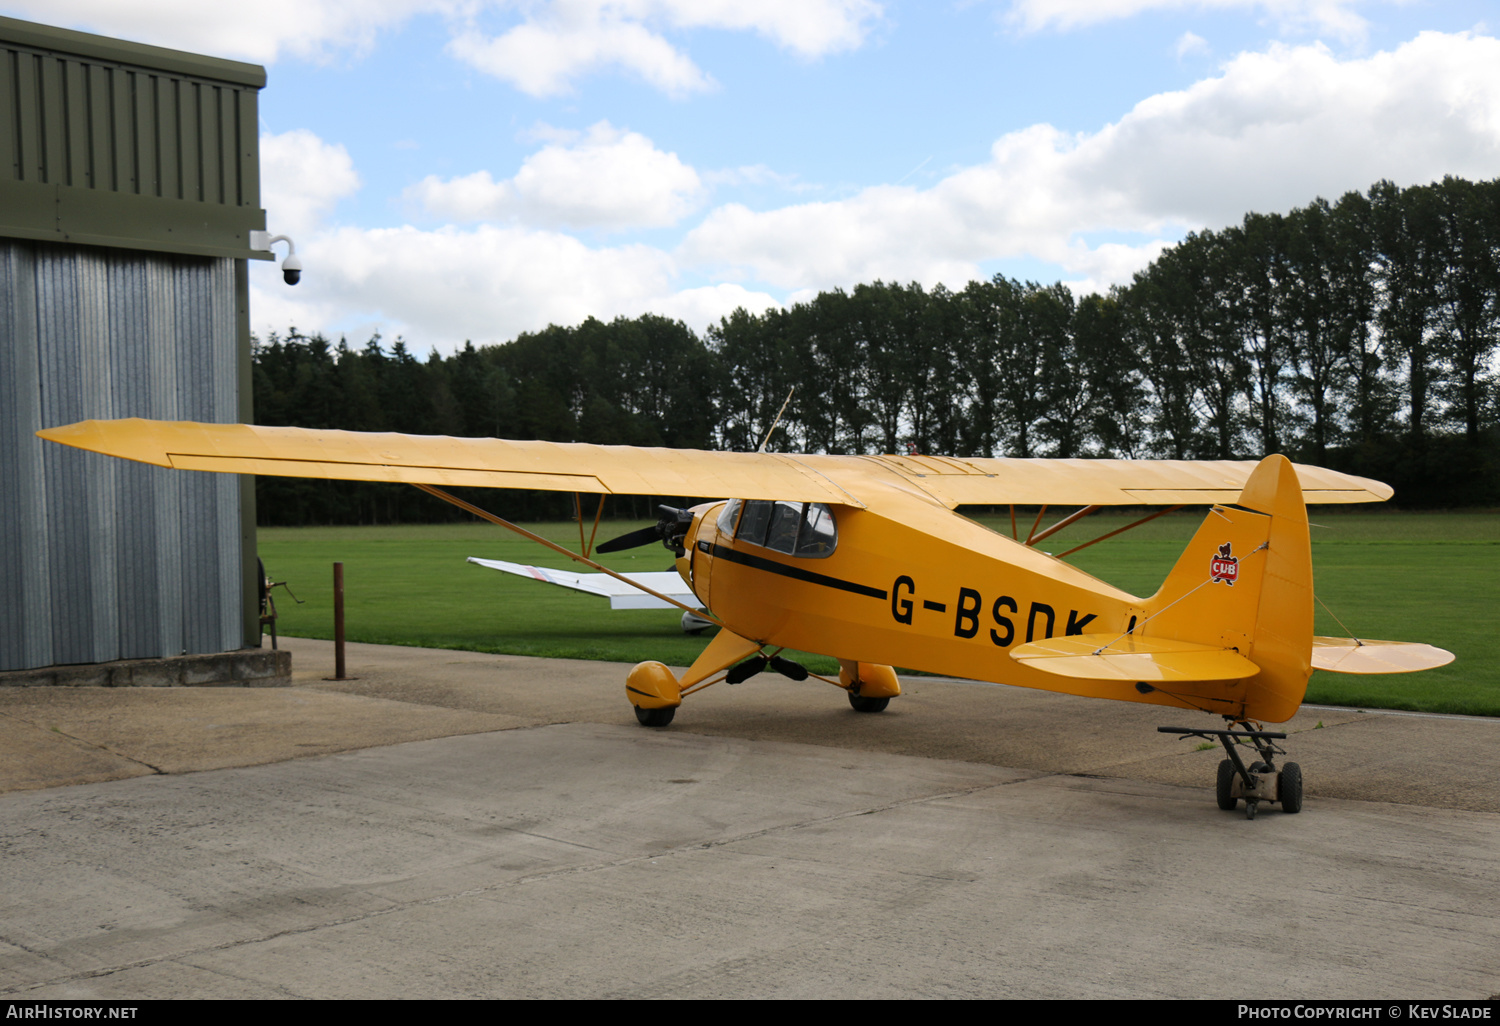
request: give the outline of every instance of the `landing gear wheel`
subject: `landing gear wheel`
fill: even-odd
[[[848,698],[851,706],[855,711],[865,713],[876,713],[884,711],[887,707],[890,701],[889,697],[863,697],[850,692]]]
[[[1232,784],[1236,777],[1236,773],[1233,761],[1224,758],[1218,765],[1216,788],[1216,796],[1218,808],[1224,811],[1233,811],[1237,806],[1238,800],[1232,794]]]
[[[1259,800],[1251,799],[1246,799],[1246,816],[1247,820],[1254,820],[1258,809]]]
[[[1283,763],[1278,782],[1278,797],[1283,813],[1294,814],[1301,811],[1303,800],[1303,784],[1300,766],[1296,763]]]
[[[667,726],[672,722],[675,715],[676,707],[669,707],[653,709],[647,709],[636,706],[635,711],[636,717],[639,723],[644,726],[658,728]]]

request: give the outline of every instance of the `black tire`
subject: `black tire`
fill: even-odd
[[[1283,813],[1295,814],[1301,811],[1303,802],[1303,782],[1299,764],[1286,762],[1282,767],[1278,782],[1278,797]]]
[[[1235,767],[1232,761],[1228,759],[1223,759],[1218,766],[1216,788],[1216,796],[1218,808],[1224,811],[1232,811],[1237,807],[1238,799],[1232,795],[1232,785],[1236,775]]]
[[[855,711],[865,713],[876,713],[884,711],[888,705],[891,698],[887,697],[876,698],[860,696],[850,692],[848,698],[851,706]]]
[[[657,728],[666,727],[673,721],[675,715],[676,707],[668,707],[653,709],[647,709],[639,707],[635,707],[636,718],[642,726]]]

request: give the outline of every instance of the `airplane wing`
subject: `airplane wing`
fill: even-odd
[[[467,561],[480,566],[607,598],[613,610],[658,609],[677,608],[610,575],[601,573],[578,573],[503,561],[469,557]],[[691,606],[701,608],[701,603],[675,571],[624,573],[624,577]]]
[[[247,474],[603,493],[800,500],[864,507],[898,491],[949,508],[964,505],[1162,505],[1236,502],[1257,461],[1203,461],[959,458],[923,456],[848,456],[731,452],[355,432],[232,424],[128,420],[82,422],[37,432],[46,439],[79,448],[166,467]],[[1392,494],[1390,487],[1375,481],[1310,466],[1296,465],[1306,503],[1380,502]]]

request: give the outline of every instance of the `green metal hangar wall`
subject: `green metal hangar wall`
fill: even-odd
[[[253,478],[175,472],[111,459],[41,442],[35,430],[85,419],[136,417],[226,422],[251,420],[247,259],[271,259],[269,251],[251,251],[252,231],[264,247],[265,212],[260,208],[257,109],[264,68],[0,18],[0,670],[229,651],[259,644]]]

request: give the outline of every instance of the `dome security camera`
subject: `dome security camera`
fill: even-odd
[[[294,242],[289,236],[283,235],[268,236],[264,231],[251,231],[251,244],[253,249],[269,252],[276,242],[285,242],[288,246],[288,255],[282,262],[283,279],[287,285],[294,286],[300,281],[302,262],[296,255]]]

